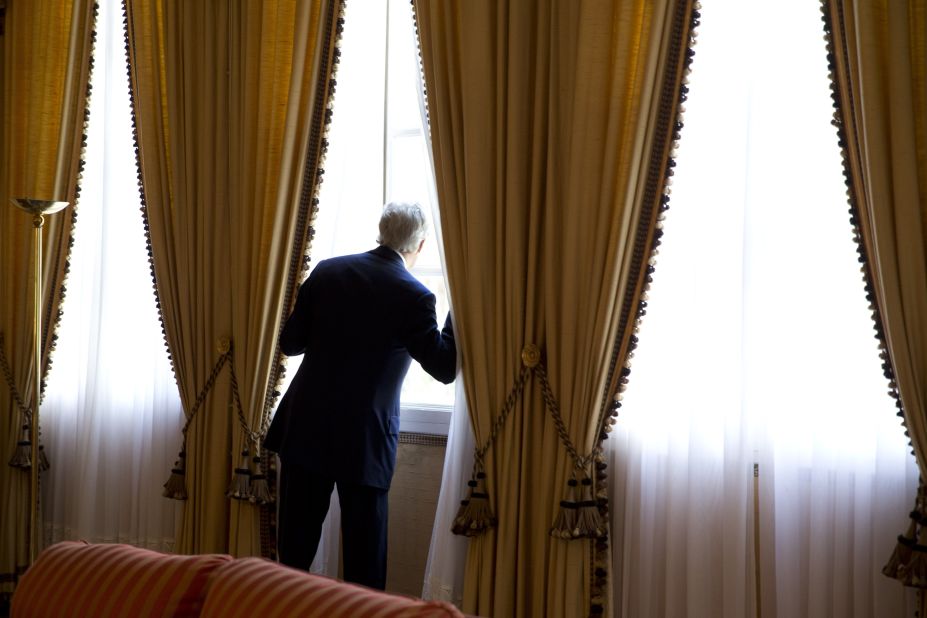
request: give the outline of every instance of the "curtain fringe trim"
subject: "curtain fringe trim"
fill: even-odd
[[[833,9],[830,0],[821,0],[821,7],[823,27],[827,44],[827,57],[831,94],[834,109],[832,123],[836,130],[843,163],[843,174],[849,207],[848,211],[859,263],[876,339],[878,340],[883,374],[888,383],[888,394],[895,400],[896,415],[901,418],[912,454],[916,456],[908,427],[904,408],[897,385],[894,368],[891,359],[885,334],[884,323],[873,283],[872,267],[864,241],[860,225],[861,217],[858,198],[853,178],[849,140],[844,114],[845,109],[853,110],[856,106],[850,91],[845,95],[851,99],[844,102],[844,94],[840,90],[837,62],[837,50],[835,42]],[[840,26],[840,33],[846,32],[842,8],[838,1],[836,5],[836,19]],[[844,66],[849,66],[849,62],[846,58],[846,45],[845,40],[840,48],[844,58]]]
[[[81,113],[81,136],[75,172],[75,182],[73,192],[69,200],[71,205],[68,211],[71,218],[66,241],[64,245],[64,255],[61,279],[57,286],[58,303],[48,303],[44,308],[42,340],[47,347],[45,351],[45,361],[42,371],[40,398],[44,400],[47,377],[53,365],[54,354],[57,349],[58,331],[63,314],[62,305],[66,297],[71,266],[70,259],[75,240],[74,229],[77,222],[82,187],[83,175],[86,165],[86,153],[88,141],[90,112],[89,104],[92,93],[92,79],[95,65],[96,35],[100,4],[94,1],[90,8],[89,23],[87,69],[87,77]],[[60,259],[61,245],[58,245],[52,264],[57,264]],[[41,426],[36,432],[41,436]],[[54,319],[51,313],[55,310]]]
[[[123,0],[123,22],[125,42],[124,42],[127,61],[126,69],[130,87],[130,98],[133,145],[136,157],[136,174],[140,203],[140,210],[142,217],[146,243],[146,250],[158,318],[161,328],[162,341],[176,382],[178,373],[175,360],[167,334],[164,318],[153,254],[150,221],[148,214],[147,201],[143,171],[142,171],[138,124],[138,107],[136,99],[136,84],[137,80],[134,75],[132,59],[135,55],[131,44],[130,33],[134,28],[128,7],[128,0]]]
[[[269,426],[272,412],[280,395],[287,368],[285,358],[279,346],[279,341],[285,321],[295,303],[300,282],[304,280],[310,269],[312,247],[315,235],[315,223],[319,207],[319,196],[324,177],[324,170],[329,144],[328,139],[333,113],[333,108],[337,82],[336,78],[341,56],[340,46],[344,29],[345,0],[334,0],[321,38],[331,42],[331,46],[323,48],[319,66],[330,66],[328,71],[320,73],[310,130],[307,161],[305,167],[296,224],[297,232],[292,249],[285,287],[287,301],[283,304],[278,327],[273,368],[268,382],[269,386],[261,419],[259,431],[263,435]]]
[[[872,267],[860,225],[861,215],[851,159],[859,150],[858,143],[851,153],[846,114],[851,117],[856,105],[851,91],[843,92],[839,82],[837,54],[842,54],[843,67],[849,67],[845,37],[846,28],[842,4],[828,0],[821,0],[822,23],[827,47],[827,57],[833,113],[832,125],[836,128],[843,166],[843,175],[849,207],[848,211],[866,296],[882,363],[883,375],[887,382],[888,394],[895,402],[896,414],[901,419],[912,455],[916,456],[907,422],[905,409],[899,391],[885,333],[884,322],[875,291]],[[910,537],[899,536],[897,545],[888,562],[882,569],[884,575],[897,579],[905,585],[922,588],[927,586],[927,549],[915,542],[913,532],[909,530]],[[920,525],[922,530],[927,530],[923,525],[927,518],[925,504],[923,478],[916,501],[917,506],[912,514],[912,525]],[[838,52],[836,36],[841,37],[841,44]],[[834,23],[840,26],[835,33]]]
[[[297,233],[292,247],[285,287],[286,300],[281,309],[272,369],[258,431],[263,437],[269,426],[273,411],[282,393],[282,387],[286,374],[286,362],[279,345],[280,335],[287,316],[295,303],[299,285],[309,271],[312,245],[315,234],[314,223],[318,212],[320,187],[323,180],[325,162],[328,149],[328,138],[333,112],[333,102],[337,84],[336,78],[341,54],[340,48],[344,27],[345,0],[332,0],[321,38],[331,44],[322,47],[318,66],[328,69],[320,71],[310,128],[307,159],[304,172],[296,224]],[[276,512],[268,508],[260,508],[261,556],[275,559],[277,554],[275,533]],[[253,493],[261,505],[272,503],[276,484],[276,474],[271,474],[262,479],[258,476],[253,478],[256,483]],[[265,484],[268,501],[263,503]],[[265,462],[269,458],[265,451]]]
[[[628,287],[620,315],[620,329],[614,345],[599,420],[598,444],[593,448],[595,493],[601,517],[608,521],[607,468],[603,446],[617,420],[631,372],[632,360],[639,341],[638,336],[640,324],[646,314],[648,295],[663,234],[662,223],[670,206],[672,178],[676,164],[675,157],[684,124],[685,103],[688,96],[688,78],[695,55],[694,47],[697,41],[697,30],[700,24],[701,3],[682,0],[677,6],[663,81],[655,143],[652,150],[642,216],[632,259],[631,273],[641,273],[645,255],[647,260],[638,297],[633,286]],[[608,526],[606,522],[603,534],[595,540],[591,559],[590,616],[603,615],[610,568]],[[617,379],[617,387],[612,391],[615,372],[626,335],[628,343]],[[630,321],[631,307],[637,306],[632,332],[627,336],[626,326]],[[653,213],[649,210],[659,202],[656,218],[652,223]],[[665,140],[672,139],[666,156]]]

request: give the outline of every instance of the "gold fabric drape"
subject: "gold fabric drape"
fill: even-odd
[[[568,437],[581,455],[592,454],[599,444],[603,415],[622,375],[653,244],[694,9],[690,2],[513,0],[453,2],[416,0],[448,275],[476,444],[484,444],[520,370],[522,346],[533,343],[539,346]],[[498,525],[471,539],[466,571],[464,610],[486,616],[579,616],[607,600],[591,597],[590,579],[596,566],[591,558],[596,541],[555,539],[548,535],[573,467],[534,377],[529,382],[485,458],[486,486]]]
[[[241,450],[253,447],[249,435],[262,433],[280,318],[301,266],[311,198],[304,190],[304,170],[317,162],[321,150],[320,125],[324,119],[339,3],[335,0],[269,0],[264,2],[127,0],[130,69],[143,190],[154,276],[165,333],[185,411],[189,415],[219,356],[217,341],[231,341],[243,422],[232,389],[230,364],[221,371],[189,425],[186,437],[186,503],[177,547],[184,552],[229,552],[239,555],[260,554],[258,511],[247,502],[225,498],[234,466],[242,465]],[[315,169],[311,169],[310,186],[315,182]]]
[[[886,377],[890,380],[890,391],[898,400],[921,474],[922,484],[927,477],[927,0],[903,2],[864,2],[849,0],[825,0],[824,7],[825,24],[829,31],[837,122],[844,150],[852,217],[860,242],[860,252],[874,313],[877,333],[887,350],[883,354]],[[910,585],[927,588],[927,497],[921,487],[911,524],[883,572]]]
[[[0,337],[9,375],[0,378],[0,509],[3,524],[0,528],[0,592],[11,591],[17,575],[28,565],[29,471],[7,466],[21,433],[24,418],[6,378],[11,379],[16,392],[27,408],[34,404],[33,280],[33,218],[10,204],[11,197],[25,197],[75,202],[84,126],[93,22],[93,3],[89,0],[33,0],[26,2],[10,0],[6,4],[3,34],[0,38],[0,203]],[[43,233],[43,372],[47,371],[64,281],[74,211],[73,207],[46,218]]]

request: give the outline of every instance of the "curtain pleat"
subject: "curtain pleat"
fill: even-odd
[[[20,403],[30,409],[34,404],[33,282],[33,227],[31,217],[10,204],[10,199],[24,197],[71,202],[72,208],[46,217],[43,229],[43,349],[43,377],[48,370],[58,317],[58,306],[63,295],[69,247],[77,197],[94,16],[93,2],[86,0],[37,0],[6,3],[3,33],[0,37],[0,116],[0,336],[0,358],[6,369],[0,381],[0,504],[4,524],[0,530],[0,591],[9,592],[28,562],[29,470],[6,465],[22,435],[24,419]]]
[[[458,2],[416,1],[426,85],[445,252],[471,419],[478,446],[491,441],[484,458],[485,486],[497,524],[471,540],[464,589],[464,610],[482,615],[515,616],[572,616],[600,610],[607,600],[598,592],[606,565],[595,559],[605,540],[564,540],[550,536],[560,500],[569,497],[567,479],[595,477],[600,491],[602,476],[593,472],[611,402],[621,380],[654,241],[685,62],[693,9],[689,2],[563,2],[524,0]],[[522,351],[528,343],[538,346],[541,358],[503,422],[499,416],[522,370]],[[570,444],[583,463],[578,467],[566,444]],[[543,394],[543,375],[548,377],[549,397]]]
[[[261,3],[214,0],[193,3],[131,0],[127,2],[130,66],[142,183],[155,284],[165,333],[188,422],[185,440],[187,498],[177,548],[185,552],[228,551],[237,555],[260,554],[259,513],[248,500],[227,500],[230,480],[246,480],[235,496],[249,498],[247,476],[232,469],[269,473],[253,460],[272,400],[277,331],[302,268],[322,140],[340,3],[320,0],[277,0]]]
[[[851,219],[860,242],[859,249],[878,337],[885,347],[883,367],[903,420],[921,473],[922,487],[917,497],[908,531],[899,537],[898,547],[882,572],[912,586],[927,587],[927,495],[922,481],[927,477],[927,2],[921,0],[906,2],[861,2],[849,0],[825,0],[824,18],[829,30],[836,122],[841,135],[851,207]]]

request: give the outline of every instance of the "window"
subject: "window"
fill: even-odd
[[[312,264],[333,256],[366,251],[374,247],[382,204],[392,201],[419,202],[428,216],[435,207],[432,173],[421,109],[419,64],[411,4],[405,0],[369,1],[347,2],[333,117],[328,136],[329,145],[311,254]],[[402,390],[402,431],[446,434],[454,398],[454,387],[441,384],[426,374],[417,363],[413,363]],[[439,249],[439,232],[431,219],[432,227],[421,256],[412,272],[436,295],[439,326],[443,324],[449,306]],[[300,359],[292,358],[290,367],[296,367]]]
[[[59,337],[42,410],[43,431],[52,465],[42,483],[46,542],[78,538],[94,542],[126,542],[168,552],[173,549],[177,503],[161,496],[161,486],[179,447],[184,415],[161,330],[148,259],[137,178],[121,3],[117,0],[100,2],[96,33],[85,159],[67,286],[58,333]]]
[[[718,0],[703,9],[665,231],[621,416],[608,446],[612,449],[616,598],[623,598],[625,615],[754,615],[754,577],[761,581],[764,616],[900,616],[913,597],[879,572],[902,531],[918,474],[883,377],[852,235],[831,100],[819,5],[801,0],[782,1],[770,12],[766,3]]]

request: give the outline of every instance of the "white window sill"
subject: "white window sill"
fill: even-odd
[[[402,402],[400,410],[400,432],[447,436],[453,407],[444,405],[408,403]]]

